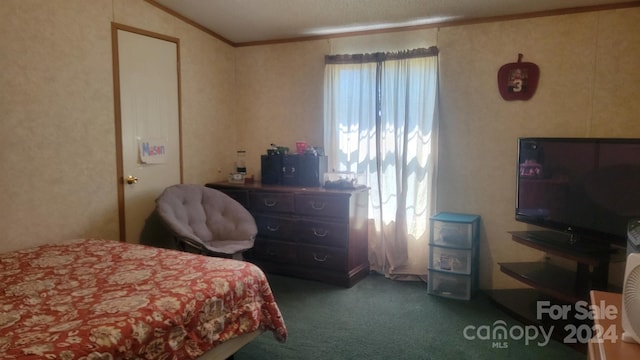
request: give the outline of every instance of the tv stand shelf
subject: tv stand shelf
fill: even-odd
[[[528,285],[537,289],[541,292],[568,303],[573,303],[588,298],[589,294],[583,290],[576,288],[576,274],[569,270],[544,262],[523,262],[519,263],[499,263],[502,272]]]
[[[567,324],[592,326],[586,320],[564,319],[553,320],[548,317],[537,318],[537,303],[543,301],[553,304],[557,304],[557,300],[533,288],[521,288],[519,289],[508,289],[494,290],[490,291],[491,299],[495,303],[511,316],[515,319],[526,324],[544,328],[546,332],[551,332],[551,338],[559,342],[563,342],[567,336],[571,336],[567,329],[572,327],[565,327]],[[576,350],[586,354],[587,350],[587,346],[579,342],[575,344],[566,344]]]
[[[597,266],[604,260],[607,260],[612,251],[610,247],[592,243],[588,241],[581,240],[571,243],[571,239],[569,235],[564,234],[553,231],[515,231],[510,233],[513,240],[524,245],[581,263]]]
[[[581,241],[573,244],[569,243],[569,237],[563,234],[550,231],[518,231],[510,233],[514,241],[523,245],[557,256],[571,260],[576,262],[576,267],[573,286],[566,288],[565,292],[573,290],[576,294],[581,294],[580,299],[589,301],[589,290],[595,289],[600,290],[606,290],[608,285],[608,276],[610,257],[613,253],[612,248]],[[542,290],[546,288],[554,288],[554,285],[546,286],[547,281],[552,284],[556,282],[555,277],[567,278],[567,272],[555,266],[549,271],[550,264],[546,264],[543,277],[537,277],[536,282],[540,286],[532,285]],[[542,262],[540,267],[546,263]]]
[[[544,326],[553,326],[557,329],[563,329],[566,322],[578,325],[583,324],[585,320],[576,320],[572,314],[560,324],[556,321],[538,316],[537,307],[539,301],[547,301],[551,304],[569,304],[573,310],[578,302],[588,303],[590,290],[610,290],[608,284],[608,273],[611,255],[615,252],[610,247],[584,241],[570,242],[570,237],[564,234],[550,231],[516,231],[510,233],[513,241],[538,250],[576,262],[575,270],[569,269],[552,264],[546,261],[530,262],[507,262],[499,263],[500,270],[507,275],[529,286],[530,288],[494,290],[490,291],[491,298],[506,311],[519,320],[526,323]],[[561,340],[566,334],[558,330],[553,336]]]

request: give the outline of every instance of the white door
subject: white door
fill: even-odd
[[[118,55],[114,70],[118,72],[120,121],[116,120],[116,125],[121,130],[121,163],[119,167],[120,225],[120,235],[125,241],[133,243],[141,242],[141,235],[146,222],[155,209],[155,199],[168,186],[181,183],[181,162],[179,94],[178,42],[152,36],[148,33],[138,33],[117,28],[116,45]]]

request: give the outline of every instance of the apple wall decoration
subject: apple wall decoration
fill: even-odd
[[[529,62],[522,62],[523,54],[518,54],[518,60],[514,63],[509,63],[501,66],[498,72],[498,87],[500,94],[504,100],[510,101],[515,100],[529,100],[534,94],[537,88],[539,76],[539,69],[536,64]]]

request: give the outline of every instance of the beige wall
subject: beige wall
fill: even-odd
[[[64,239],[93,236],[113,239],[118,238],[118,216],[111,38],[111,21],[180,38],[181,66],[184,182],[204,183],[216,177],[218,168],[231,166],[224,152],[238,141],[234,123],[235,99],[234,49],[197,29],[140,0],[78,0],[36,1],[6,0],[0,7],[0,161],[0,251],[10,250]]]
[[[238,147],[247,151],[248,173],[260,178],[260,157],[272,143],[295,149],[295,141],[304,141],[313,146],[323,146],[323,100],[324,58],[325,54],[348,53],[358,53],[382,51],[396,51],[420,47],[428,47],[436,44],[436,30],[421,30],[409,32],[397,32],[356,37],[350,37],[263,46],[241,47],[236,49],[237,103],[237,118],[240,129],[240,139]]]
[[[238,96],[237,101],[237,117],[240,130],[240,140],[238,147],[247,151],[247,172],[260,178],[260,155],[265,154],[271,143],[295,149],[295,141],[304,141],[311,145],[322,146],[323,132],[323,84],[324,56],[329,50],[329,41],[312,41],[265,46],[244,47],[236,49],[236,69]]]
[[[640,54],[640,8],[607,11],[405,32],[279,45],[238,48],[238,121],[246,127],[242,132],[250,156],[249,172],[259,168],[258,157],[271,142],[292,146],[298,138],[312,142],[321,140],[322,99],[322,55],[329,53],[350,53],[397,50],[420,46],[437,45],[440,51],[441,127],[437,210],[476,213],[482,215],[483,225],[481,243],[481,285],[484,289],[522,286],[500,272],[496,262],[538,260],[545,254],[514,243],[507,232],[526,229],[525,225],[514,221],[516,141],[519,136],[640,137],[640,102],[633,100],[640,95],[640,68],[636,65]],[[531,100],[507,102],[500,97],[497,87],[497,71],[504,64],[517,61],[518,53],[524,53],[523,61],[535,62],[540,68],[541,74],[537,93]],[[619,267],[612,270],[612,281],[621,282]],[[561,265],[568,265],[559,259],[551,259]]]
[[[499,272],[495,262],[540,258],[542,254],[513,243],[506,232],[526,228],[513,220],[516,144],[517,136],[601,136],[640,137],[640,66],[640,8],[636,8],[368,36],[241,48],[235,49],[140,0],[95,0],[35,1],[8,0],[0,8],[0,62],[3,66],[0,91],[0,189],[0,251],[62,239],[83,236],[118,237],[110,25],[112,21],[180,38],[185,182],[201,183],[222,179],[231,171],[236,149],[247,149],[249,173],[259,174],[259,157],[271,142],[292,147],[298,139],[321,146],[323,55],[333,53],[404,49],[410,46],[436,44],[440,50],[441,117],[438,210],[478,213],[484,219],[481,243],[481,284],[482,288],[520,286]],[[537,94],[527,102],[505,102],[498,95],[496,79],[499,66],[516,60],[518,53],[540,66],[541,76]]]
[[[640,94],[640,69],[637,65],[640,57],[640,8],[626,10],[598,12],[440,29],[438,37],[441,69],[440,170],[438,180],[438,209],[476,213],[482,215],[483,229],[481,244],[481,285],[486,288],[498,288],[519,285],[500,272],[497,263],[541,258],[543,254],[512,242],[506,231],[526,229],[524,225],[513,221],[515,187],[516,139],[520,136],[640,137],[640,104],[635,100]],[[497,90],[496,77],[500,65],[516,61],[518,52],[524,55],[523,61],[532,61],[540,67],[540,79],[537,93],[530,101],[503,101]],[[612,271],[612,281],[621,282],[620,271]]]

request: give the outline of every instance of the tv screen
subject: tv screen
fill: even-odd
[[[516,207],[516,220],[535,225],[576,235],[591,242],[600,242],[626,247],[627,225],[630,219],[640,218],[640,139],[545,138],[519,138]]]

